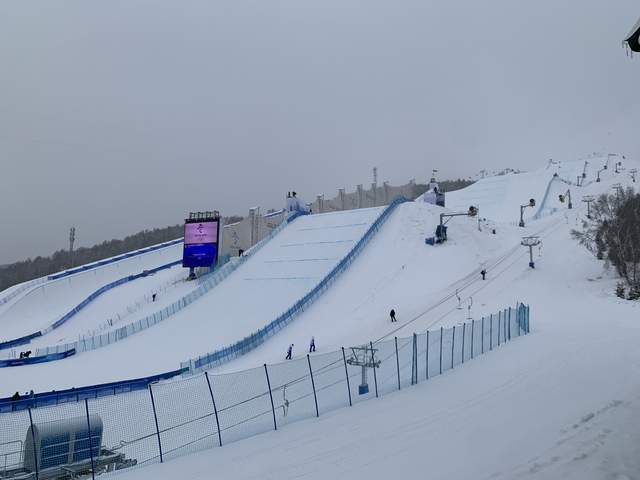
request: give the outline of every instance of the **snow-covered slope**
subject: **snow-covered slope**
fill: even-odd
[[[568,210],[564,204],[556,213],[531,222],[523,229],[507,224],[497,224],[497,256],[504,261],[489,268],[485,282],[478,278],[463,294],[474,298],[474,317],[510,303],[517,297],[531,304],[531,334],[435,379],[400,392],[306,420],[257,437],[123,474],[126,480],[142,480],[183,475],[191,479],[207,479],[211,472],[240,479],[267,478],[411,478],[423,472],[433,478],[632,479],[640,472],[638,416],[640,412],[640,390],[636,380],[640,357],[640,304],[614,297],[615,275],[571,239],[570,232],[586,214],[586,206],[580,200],[582,195],[611,192],[614,184],[632,185],[628,176],[624,173],[603,178],[602,182],[575,189],[574,209]],[[371,289],[370,301],[378,301],[397,281],[416,298],[425,294],[428,270],[419,279],[390,274],[384,288]],[[544,248],[536,253],[536,269],[529,269],[526,249],[509,249],[522,234],[540,233]],[[446,310],[431,319],[437,324],[456,323],[463,314],[455,308],[456,300],[452,297]],[[357,265],[341,279],[343,289],[353,287]],[[462,228],[451,229],[451,241],[459,241]],[[370,250],[359,259],[368,262],[377,245],[374,241]],[[415,261],[421,255],[417,245],[409,258]],[[343,315],[344,323],[357,316],[357,309],[353,316]],[[396,310],[403,312],[403,303],[398,302]],[[400,323],[411,320],[399,316]]]
[[[180,259],[182,254],[182,244],[178,243],[164,248],[149,252],[55,280],[50,280],[27,291],[13,302],[0,313],[1,339],[7,340],[29,334],[47,327],[60,318],[99,288],[118,279],[163,265]],[[166,277],[169,272],[162,272],[155,276],[139,280],[140,284],[146,284],[148,288],[161,277]],[[128,300],[126,293],[123,302],[115,301],[109,305],[109,310],[114,311],[125,306]],[[86,332],[87,326],[78,328],[77,332]],[[120,288],[121,293],[127,290],[126,285]],[[77,323],[75,319],[69,323]]]

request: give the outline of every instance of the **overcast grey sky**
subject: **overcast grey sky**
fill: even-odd
[[[371,182],[371,168],[378,165],[380,178],[399,184],[413,177],[423,181],[434,167],[445,177],[469,176],[484,168],[541,166],[547,158],[574,159],[594,151],[614,151],[640,158],[640,58],[628,59],[620,42],[640,14],[638,0],[603,1],[429,0],[102,0],[2,0],[0,10],[0,264],[66,247],[69,226],[76,225],[79,245],[87,245],[149,227],[180,223],[188,210],[218,209],[224,214],[245,214],[249,206],[280,207],[286,190],[294,189],[306,196]]]

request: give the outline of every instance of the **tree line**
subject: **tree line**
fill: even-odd
[[[616,288],[616,295],[631,300],[640,299],[640,193],[636,193],[632,188],[620,188],[613,194],[604,194],[600,196],[592,203],[590,217],[582,222],[582,230],[573,230],[571,235],[599,259],[604,261],[606,266],[613,266],[621,279]]]
[[[128,236],[123,239],[114,239],[89,247],[82,247],[75,249],[72,254],[67,250],[60,249],[49,256],[40,256],[0,266],[0,292],[16,284],[65,270],[69,268],[97,261],[179,238],[183,236],[183,225],[179,224],[162,228],[147,229]],[[223,217],[224,224],[233,223],[243,219],[238,216]]]

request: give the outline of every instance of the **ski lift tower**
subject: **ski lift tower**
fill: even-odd
[[[529,268],[535,268],[535,264],[533,260],[533,247],[540,245],[541,241],[539,236],[527,236],[522,238],[521,245],[529,248],[530,257]]]
[[[520,216],[519,227],[525,227],[525,223],[523,217],[524,209],[528,207],[535,207],[536,204],[535,199],[531,198],[530,200],[529,198],[529,203],[524,205],[520,205]]]
[[[592,195],[585,195],[587,196],[583,196],[582,201],[583,202],[587,203],[587,218],[590,219],[591,219],[590,209],[590,205],[594,200],[595,202],[595,197]]]
[[[362,370],[361,383],[358,389],[359,395],[364,395],[369,393],[369,389],[367,377],[367,369],[372,368],[380,368],[381,360],[375,360],[375,353],[379,350],[373,348],[373,345],[363,345],[365,346],[351,347],[352,354],[350,358],[346,360],[347,364],[354,366],[360,366]]]

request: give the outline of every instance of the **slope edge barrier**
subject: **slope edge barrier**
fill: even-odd
[[[103,467],[108,460],[111,467],[99,471],[107,476],[116,471],[159,463],[191,453],[214,448],[285,427],[290,424],[378,398],[426,382],[451,370],[456,370],[473,360],[529,333],[529,306],[519,303],[515,309],[509,308],[492,315],[453,326],[392,339],[374,345],[372,341],[358,347],[296,357],[291,360],[227,374],[202,374],[170,382],[156,383],[152,382],[114,399],[115,388],[103,384],[103,390],[71,392],[63,405],[38,404],[39,396],[7,403],[0,402],[0,422],[0,445],[6,446],[0,466],[0,478],[14,480],[39,477],[41,465],[46,465],[46,474],[59,473],[59,478],[71,470],[82,476],[90,475],[93,462]],[[64,432],[76,427],[76,438],[59,435],[55,438],[57,449],[38,448],[38,461],[32,461],[29,432],[45,425],[56,428],[55,432]],[[99,421],[100,446],[91,462],[77,454],[83,451],[77,436],[83,434],[79,421],[87,433]],[[357,353],[357,348],[364,349],[364,358]],[[486,367],[483,373],[491,375]]]

